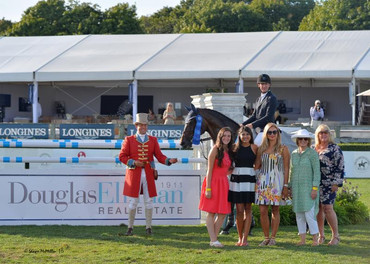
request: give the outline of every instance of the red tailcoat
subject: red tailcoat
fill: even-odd
[[[167,158],[161,151],[156,137],[148,136],[148,141],[143,143],[139,142],[136,138],[136,134],[132,136],[127,136],[123,142],[119,156],[119,160],[123,163],[128,165],[130,160],[139,160],[146,163],[145,167],[145,171],[149,194],[149,197],[153,197],[157,196],[156,187],[154,177],[154,170],[150,167],[150,162],[154,161],[154,155],[160,163],[168,165],[168,161]],[[140,188],[141,172],[143,168],[134,166],[131,168],[127,165],[123,195],[136,198],[139,197]]]

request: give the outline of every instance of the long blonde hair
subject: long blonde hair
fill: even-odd
[[[325,124],[320,124],[315,131],[315,148],[322,143],[321,142],[319,138],[319,133],[323,131],[327,131],[329,136],[329,138],[328,142],[330,143],[334,143],[334,142],[329,126]]]
[[[173,103],[169,102],[168,101],[166,108],[167,113],[169,110],[170,112],[169,107],[172,106],[172,111],[174,111]]]
[[[263,131],[262,143],[258,149],[258,153],[261,154],[265,152],[268,149],[269,145],[269,141],[267,135],[267,131],[272,127],[274,127],[278,130],[277,137],[276,143],[274,147],[274,153],[276,153],[280,152],[282,147],[281,140],[281,134],[280,130],[275,123],[268,123],[265,127]]]

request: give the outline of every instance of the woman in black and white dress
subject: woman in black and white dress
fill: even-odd
[[[244,126],[239,129],[238,136],[238,141],[235,146],[234,151],[236,155],[235,160],[235,168],[230,178],[228,199],[231,203],[235,203],[237,211],[236,222],[239,239],[235,246],[247,246],[248,242],[247,241],[252,219],[252,204],[255,200],[255,187],[256,179],[254,167],[258,145],[253,144],[253,134],[250,128],[246,126]]]

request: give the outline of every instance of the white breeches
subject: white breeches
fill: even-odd
[[[255,137],[254,140],[254,144],[257,144],[255,145],[260,146],[262,144],[263,132],[259,132]]]
[[[296,220],[298,228],[299,234],[305,234],[306,232],[306,223],[308,224],[310,233],[312,235],[319,233],[317,219],[316,221],[316,216],[314,215],[315,207],[314,205],[309,211],[296,213]]]
[[[149,197],[149,193],[146,179],[145,170],[143,169],[141,173],[141,180],[140,184],[141,188],[142,188],[144,201],[145,209],[152,209],[153,207],[153,199]],[[136,209],[139,202],[139,197],[137,198],[130,197],[129,200],[129,209],[131,210]]]

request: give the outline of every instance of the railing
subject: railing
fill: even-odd
[[[19,139],[8,140],[0,139],[0,147],[5,148],[72,148],[76,149],[83,148],[87,149],[91,148],[96,149],[120,149],[122,144],[123,140],[47,140],[49,139],[41,140]],[[172,149],[177,149],[181,148],[179,140],[166,140],[158,139],[158,142],[161,148]]]
[[[15,139],[13,140],[0,140],[0,148],[42,148],[71,149],[120,149],[122,144],[123,140],[29,140]],[[18,156],[14,157],[4,156],[0,158],[0,163],[120,163],[118,157],[28,157]],[[179,140],[163,140],[159,139],[158,142],[161,148],[170,149],[177,149],[181,148]],[[178,162],[183,164],[196,163],[206,163],[206,159],[202,158],[179,158]]]
[[[362,123],[363,115],[365,108],[365,104],[363,101],[360,107],[358,117],[357,124],[360,125]]]
[[[114,158],[110,157],[80,157],[82,158],[76,157],[8,157],[4,156],[0,158],[0,163],[76,163],[120,163],[118,157]],[[178,163],[186,164],[193,163],[206,163],[206,160],[202,158],[179,158]]]

